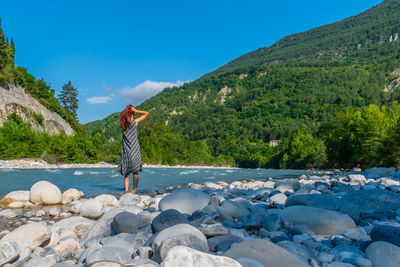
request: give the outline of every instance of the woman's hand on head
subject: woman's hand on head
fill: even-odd
[[[138,111],[134,108],[136,107],[133,107],[132,105],[131,110],[136,113]]]

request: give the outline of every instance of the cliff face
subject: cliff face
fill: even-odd
[[[70,125],[58,114],[50,111],[46,108],[38,101],[26,93],[24,89],[17,85],[11,84],[4,87],[0,87],[0,127],[9,115],[15,112],[17,114],[25,121],[31,124],[33,128],[39,131],[45,131],[51,135],[60,133],[62,130],[68,135],[73,135],[74,132]]]

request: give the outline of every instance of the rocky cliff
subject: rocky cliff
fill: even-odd
[[[38,101],[25,92],[25,90],[20,86],[11,84],[7,86],[0,87],[0,127],[8,116],[14,112],[20,116],[25,122],[29,122],[33,128],[39,131],[45,131],[51,135],[60,133],[62,130],[68,135],[73,135],[74,132],[70,125],[58,114],[50,111]]]

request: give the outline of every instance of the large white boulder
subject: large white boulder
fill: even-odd
[[[84,196],[83,192],[79,191],[76,189],[74,188],[73,188],[66,190],[62,195],[62,204],[69,204],[76,200],[77,200]]]
[[[211,255],[188,247],[182,246],[177,246],[169,250],[164,260],[161,265],[163,267],[195,267],[199,266],[216,267],[241,267],[242,265],[234,259],[228,257]]]
[[[98,201],[102,203],[103,207],[103,208],[109,206],[115,207],[119,203],[115,196],[108,194],[103,194],[96,197],[94,198]]]
[[[305,263],[289,252],[285,249],[281,247],[276,245],[269,241],[261,239],[250,239],[235,245],[225,252],[224,256],[230,257],[234,259],[243,258],[249,258],[254,260],[269,267],[309,267],[309,265]]]
[[[193,189],[187,188],[179,189],[175,190],[165,197],[159,202],[159,210],[164,211],[170,209],[175,209],[182,213],[191,214],[195,211],[203,208],[207,206],[211,199],[209,195],[201,191]]]
[[[85,217],[96,218],[100,217],[103,213],[102,214],[103,208],[103,204],[99,201],[95,199],[90,199],[86,201],[82,203],[82,204],[80,207],[80,212],[79,210],[80,215]]]
[[[62,194],[59,188],[55,185],[47,181],[39,181],[32,186],[30,190],[30,200],[32,203],[39,204],[57,204],[61,203],[62,199]]]
[[[334,211],[311,207],[305,206],[291,206],[282,210],[280,214],[281,218],[285,221],[291,224],[303,225],[307,227],[316,234],[328,236],[340,234],[341,233],[348,229],[356,228],[356,225],[352,219],[346,214],[339,213]]]
[[[5,235],[0,241],[12,240],[16,241],[21,250],[23,248],[27,248],[33,250],[41,245],[50,239],[51,235],[51,231],[48,227],[41,223],[32,222],[21,226],[17,228],[11,232]]]
[[[23,202],[26,201],[30,201],[30,191],[26,190],[16,190],[18,191],[13,191],[9,193],[3,197],[2,201],[7,202],[12,202],[19,201]]]

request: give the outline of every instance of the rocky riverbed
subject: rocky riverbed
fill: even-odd
[[[0,266],[120,266],[124,264],[146,267],[237,266],[253,267],[264,266],[322,266],[337,267],[341,266],[380,267],[400,266],[400,172],[391,169],[375,168],[363,171],[355,169],[349,172],[330,175],[304,175],[297,179],[274,180],[270,179],[237,181],[229,184],[222,182],[191,183],[185,188],[178,189],[170,187],[165,190],[144,195],[124,194],[118,199],[113,195],[102,195],[86,199],[82,192],[72,188],[62,193],[56,185],[43,180],[37,183],[28,191],[13,191],[2,198],[0,216],[4,229],[0,234]]]

